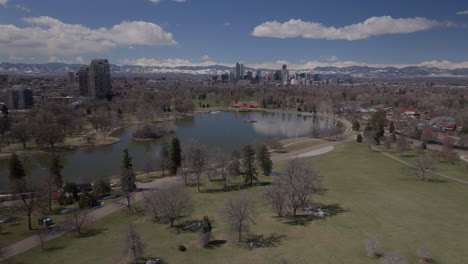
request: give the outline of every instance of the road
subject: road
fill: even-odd
[[[35,235],[28,238],[15,243],[9,246],[4,249],[5,252],[3,258],[0,258],[0,262],[3,260],[11,257],[26,251],[30,249],[40,245],[40,244]],[[137,186],[138,188],[142,188],[147,191],[148,190],[160,189],[169,187],[178,183],[183,183],[179,177],[167,177],[159,179],[146,183],[138,183]],[[123,199],[109,205],[95,210],[90,213],[93,220],[97,220],[102,218],[127,207],[125,199]],[[70,227],[64,227],[59,231],[55,232],[54,235],[48,237],[47,241],[58,237],[70,231]],[[143,195],[144,191],[135,194],[132,204],[143,200]]]

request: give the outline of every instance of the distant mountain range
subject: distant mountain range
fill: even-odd
[[[468,68],[452,69],[453,70],[430,67],[420,67],[416,66],[401,68],[389,67],[383,68],[379,68],[363,66],[352,66],[343,68],[333,67],[318,67],[311,69],[291,70],[292,73],[301,72],[310,72],[314,74],[319,74],[332,77],[395,78],[468,78]],[[220,65],[204,66],[189,66],[167,67],[151,66],[117,65],[111,64],[111,72],[118,76],[127,75],[131,76],[140,75],[159,76],[164,75],[168,76],[181,75],[215,75],[229,72],[232,68]],[[66,72],[73,71],[77,72],[82,65],[78,64],[53,63],[39,64],[4,63],[0,63],[0,73],[4,74],[21,75],[50,75],[54,76],[65,75]],[[246,68],[249,70],[273,71],[277,69],[258,69]]]

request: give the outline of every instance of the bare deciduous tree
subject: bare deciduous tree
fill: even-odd
[[[399,136],[397,140],[396,141],[397,148],[398,150],[401,154],[403,156],[405,152],[409,150],[410,146],[410,144],[408,140],[403,136]]]
[[[284,187],[282,186],[281,185],[281,181],[276,178],[275,178],[272,183],[267,189],[264,194],[273,211],[278,217],[282,217],[285,215],[287,208],[287,194]]]
[[[400,251],[395,251],[388,254],[385,254],[382,261],[382,264],[407,264],[407,261]]]
[[[143,193],[144,201],[144,206],[146,214],[150,215],[153,219],[157,221],[159,220],[159,216],[158,212],[159,208],[158,209],[159,204],[158,203],[157,192],[156,190],[152,190],[147,192]]]
[[[78,208],[70,211],[65,220],[65,221],[70,228],[78,233],[78,235],[84,234],[83,230],[83,226],[91,224],[93,222],[93,218],[91,214],[85,213],[84,213],[79,209]]]
[[[22,123],[15,124],[12,126],[11,131],[11,135],[17,139],[22,143],[23,147],[23,149],[26,149],[26,145],[27,143],[30,139],[32,135],[32,130],[30,125],[25,122],[20,122]]]
[[[36,236],[36,240],[40,243],[41,249],[42,250],[46,249],[45,248],[45,243],[50,235],[51,235],[51,229],[44,227],[45,228],[41,228],[35,231]]]
[[[178,219],[191,213],[192,209],[191,198],[188,192],[181,186],[177,185],[172,187],[156,192],[155,198],[158,205],[158,213],[162,219],[167,219],[170,223],[170,227],[174,227],[174,221]]]
[[[130,252],[132,255],[135,263],[138,263],[138,260],[140,256],[144,253],[144,245],[143,243],[140,235],[133,224],[129,224],[125,229],[125,231],[122,249],[122,254],[126,255]]]
[[[34,185],[30,183],[25,179],[17,182],[19,187],[14,195],[14,196],[21,201],[18,204],[19,208],[24,211],[27,217],[28,221],[28,229],[32,231],[32,222],[31,218],[34,211],[38,205],[38,188]]]
[[[365,242],[365,248],[368,256],[371,257],[376,257],[380,255],[380,244],[376,237],[369,237]]]
[[[319,171],[315,168],[299,160],[290,160],[278,176],[278,183],[280,187],[284,188],[287,198],[288,207],[293,211],[293,215],[297,215],[297,210],[306,205],[313,194],[321,194],[322,190],[322,177]]]
[[[433,158],[429,155],[426,155],[422,154],[417,157],[414,164],[415,168],[414,169],[414,174],[417,178],[418,179],[424,181],[426,175],[428,171],[432,170],[434,162]]]
[[[200,191],[200,184],[201,176],[206,166],[206,155],[204,147],[203,147],[197,143],[193,142],[186,145],[187,149],[185,153],[184,152],[184,157],[190,165],[191,170],[194,174],[197,182],[197,190]]]
[[[369,150],[370,151],[372,151],[372,146],[376,145],[378,143],[376,139],[376,131],[374,130],[365,130],[364,133],[364,137]]]
[[[431,254],[430,250],[426,247],[425,246],[421,246],[417,248],[416,253],[416,254],[420,259],[422,263],[430,263],[431,261]]]
[[[255,224],[254,218],[254,200],[252,196],[248,193],[239,193],[238,195],[228,198],[223,209],[223,213],[227,220],[229,224],[231,232],[237,234],[238,242],[242,241],[242,234],[248,232],[250,228],[251,223]]]

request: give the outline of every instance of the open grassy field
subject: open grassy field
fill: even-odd
[[[468,181],[468,163],[458,158],[453,161],[447,161],[442,159],[440,160],[435,159],[433,165],[433,170],[440,173],[463,180]],[[422,154],[430,155],[434,150],[424,150],[422,153],[416,150],[411,150],[406,152],[402,155],[401,153],[394,149],[387,150],[382,146],[378,146],[378,149],[410,163],[414,164],[418,156]],[[431,175],[428,176],[431,177]]]
[[[120,255],[122,232],[125,225],[132,222],[136,224],[146,244],[146,257],[161,257],[169,263],[275,263],[283,256],[293,263],[381,263],[376,259],[367,258],[364,249],[364,240],[371,234],[380,240],[384,252],[389,252],[397,249],[401,250],[411,263],[418,263],[414,252],[418,246],[424,245],[430,249],[437,263],[464,263],[468,257],[468,212],[466,204],[468,200],[468,186],[455,182],[448,181],[434,182],[420,182],[404,175],[405,166],[376,152],[369,152],[366,145],[349,142],[324,155],[303,159],[320,169],[324,176],[325,186],[328,190],[324,196],[316,197],[315,201],[328,205],[335,205],[336,215],[299,225],[290,225],[288,221],[274,218],[262,198],[262,192],[267,187],[253,187],[247,190],[258,197],[256,223],[252,228],[252,233],[269,235],[275,232],[284,236],[276,247],[249,250],[233,242],[229,237],[225,223],[219,212],[226,198],[238,191],[219,192],[220,186],[215,183],[205,183],[200,194],[192,188],[195,212],[189,219],[201,219],[205,214],[213,220],[214,239],[228,240],[226,244],[210,249],[192,247],[198,237],[198,233],[178,233],[166,224],[155,223],[146,216],[118,212],[95,223],[93,236],[78,237],[74,234],[68,234],[47,243],[48,251],[42,253],[37,247],[5,262],[8,263],[126,263],[127,259]],[[178,252],[177,247],[182,244],[189,248],[185,253]],[[260,181],[270,181],[269,177],[262,177]],[[276,171],[283,164],[275,164]]]
[[[195,108],[196,109],[202,109],[204,108],[200,107],[200,104],[205,106],[209,105],[210,109],[212,107],[220,107],[224,106],[224,103],[220,101],[210,100],[209,99],[201,100],[195,99],[197,100],[193,100]]]

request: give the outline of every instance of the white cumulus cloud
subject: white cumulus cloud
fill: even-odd
[[[460,11],[455,14],[459,15],[468,15],[468,10],[464,10],[466,11]]]
[[[203,60],[212,60],[212,58],[210,57],[211,56],[205,55],[200,58]]]
[[[8,0],[0,0],[0,5],[6,6],[8,2]]]
[[[62,55],[69,56],[71,55],[106,51],[114,47],[122,46],[137,45],[155,46],[162,45],[173,45],[177,44],[171,33],[165,32],[159,25],[152,23],[140,21],[125,21],[110,28],[103,28],[94,29],[78,24],[68,24],[54,18],[45,16],[25,18],[22,20],[31,25],[27,27],[19,27],[12,25],[0,24],[0,53],[11,54],[21,54]]]
[[[266,22],[257,26],[251,34],[258,37],[292,38],[299,37],[315,39],[324,39],[333,40],[337,39],[354,40],[366,39],[373,36],[388,34],[410,33],[427,30],[440,26],[451,26],[451,23],[445,23],[421,17],[409,18],[393,18],[390,16],[384,16],[380,17],[371,17],[362,22],[341,27],[326,26],[320,23],[303,21],[299,19],[292,19],[286,22],[282,23],[275,21]]]
[[[31,9],[27,8],[25,5],[21,4],[17,4],[15,7],[20,10],[24,12],[31,13]]]
[[[234,64],[228,64],[218,63],[210,60],[197,63],[198,62],[192,62],[186,59],[172,58],[160,60],[153,58],[141,58],[137,59],[128,59],[120,60],[119,63],[125,65],[149,66],[169,67],[188,66],[201,66],[222,65],[232,67]]]

